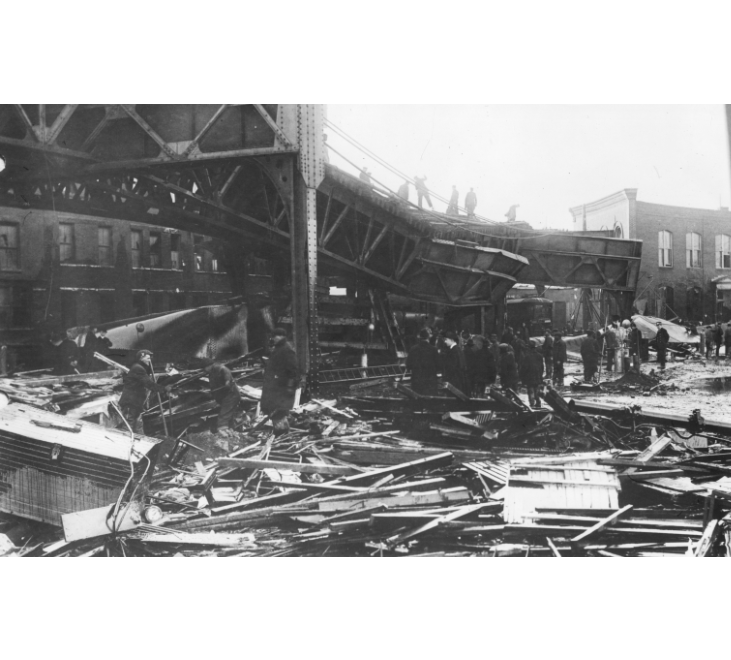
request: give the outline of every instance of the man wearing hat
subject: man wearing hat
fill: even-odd
[[[231,372],[226,366],[219,362],[208,358],[203,368],[208,375],[211,394],[220,407],[217,420],[217,431],[227,435],[231,430],[231,425],[241,398],[240,393]]]
[[[436,396],[438,392],[439,353],[436,347],[429,343],[430,334],[428,330],[422,329],[419,333],[419,341],[409,352],[406,363],[406,368],[411,371],[411,389],[418,394]]]
[[[137,352],[135,362],[123,378],[123,391],[118,404],[124,416],[134,433],[143,433],[143,429],[141,417],[147,396],[147,390],[158,392],[170,392],[171,386],[164,387],[159,385],[150,377],[151,361],[152,352],[145,349]]]
[[[260,405],[263,413],[271,417],[274,428],[275,434],[281,434],[288,431],[287,412],[293,408],[296,390],[300,379],[299,367],[294,349],[287,341],[286,332],[283,328],[275,328],[269,342],[271,350],[271,354],[266,364]]]
[[[500,384],[503,389],[517,390],[519,384],[517,367],[514,354],[511,347],[505,343],[499,344],[500,356],[498,364],[498,368],[500,379]]]
[[[447,331],[444,336],[443,342],[445,347],[441,353],[442,365],[442,376],[445,383],[449,383],[467,395],[466,368],[465,359],[462,350],[457,344],[458,338],[455,332],[451,331]]]
[[[524,354],[522,362],[519,366],[521,380],[526,387],[531,407],[540,407],[540,389],[542,384],[544,371],[543,360],[542,354],[537,351],[537,342],[531,339]]]
[[[661,369],[665,369],[667,345],[669,344],[669,335],[667,330],[662,325],[662,321],[656,322],[657,330],[656,339],[657,359]]]

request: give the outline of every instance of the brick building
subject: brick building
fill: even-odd
[[[731,320],[731,212],[727,209],[713,210],[680,207],[637,201],[637,189],[624,189],[605,198],[570,209],[576,230],[611,230],[618,237],[643,240],[642,262],[635,303],[637,310],[641,313],[672,319],[715,321],[725,322]]]
[[[34,350],[48,333],[70,327],[95,324],[215,303],[231,296],[231,283],[205,237],[187,232],[124,221],[59,212],[0,207],[0,344],[8,346],[15,359],[27,364],[34,363]]]

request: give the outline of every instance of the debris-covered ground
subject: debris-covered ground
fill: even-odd
[[[573,365],[561,392],[548,389],[543,407],[530,409],[525,395],[491,389],[484,399],[470,399],[447,391],[439,398],[421,397],[392,380],[325,389],[291,414],[289,431],[277,435],[266,417],[256,415],[260,370],[247,362],[232,366],[245,402],[235,432],[215,432],[215,408],[201,373],[193,370],[162,376],[177,385],[175,398],[146,412],[146,432],[160,439],[156,469],[131,482],[100,523],[90,518],[73,530],[5,514],[0,520],[0,554],[31,556],[135,556],[204,555],[239,556],[505,556],[509,555],[588,556],[727,555],[731,531],[727,517],[731,499],[731,420],[725,409],[728,393],[696,388],[697,379],[721,379],[731,365],[674,362],[658,377],[652,363],[596,388],[586,384],[570,387]],[[116,420],[106,412],[120,380],[108,373],[65,380],[0,381],[7,405],[30,405],[111,426]],[[681,419],[647,423],[642,415],[645,408],[685,414]],[[579,413],[570,400],[586,406],[598,401],[610,407],[600,414]],[[694,408],[701,408],[702,418],[687,419]],[[51,423],[61,435],[65,426]]]

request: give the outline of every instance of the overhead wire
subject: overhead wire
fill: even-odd
[[[324,119],[326,126],[334,131],[336,135],[344,140],[392,173],[415,185],[414,179],[386,161],[328,119]],[[444,222],[481,235],[499,238],[506,238],[506,236],[496,236],[482,233],[462,220],[453,221],[450,217],[423,209],[410,202],[406,202],[411,206]],[[510,226],[511,230],[538,238],[545,236],[554,235],[551,233],[536,235],[533,229]],[[474,214],[474,218],[486,224],[505,226],[505,223]],[[328,148],[358,170],[362,169],[326,142]],[[430,190],[430,195],[436,199],[445,203],[449,203],[447,199]],[[377,180],[371,175],[372,179],[389,192],[396,194],[390,187]],[[462,207],[458,207],[461,211],[467,211]]]
[[[479,227],[465,223],[464,220],[455,220],[453,216],[444,215],[432,210],[426,210],[407,200],[398,198],[404,203],[425,215],[430,216],[443,223],[453,228],[461,229],[481,237],[504,239],[520,239],[522,236],[517,236],[493,234],[486,231],[482,231],[483,227]],[[536,233],[535,230],[518,227],[508,227],[513,231],[521,232],[531,238],[540,238],[555,235],[553,232],[540,234]],[[356,169],[360,169],[358,166],[327,142],[326,147]],[[396,196],[398,195],[392,188],[370,175],[371,180],[380,186],[384,191]],[[487,219],[487,222],[502,227],[508,225]]]

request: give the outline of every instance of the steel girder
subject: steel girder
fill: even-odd
[[[298,105],[226,104],[148,105],[121,104],[105,105],[41,105],[0,105],[0,146],[8,159],[8,165],[11,171],[21,150],[36,157],[36,162],[51,169],[64,170],[67,175],[81,168],[88,172],[118,171],[235,159],[252,156],[298,152],[297,139]]]
[[[519,250],[531,263],[520,273],[518,279],[524,283],[589,288],[599,288],[610,291],[636,291],[641,259],[641,241],[635,241],[603,237],[556,233],[521,240]]]

